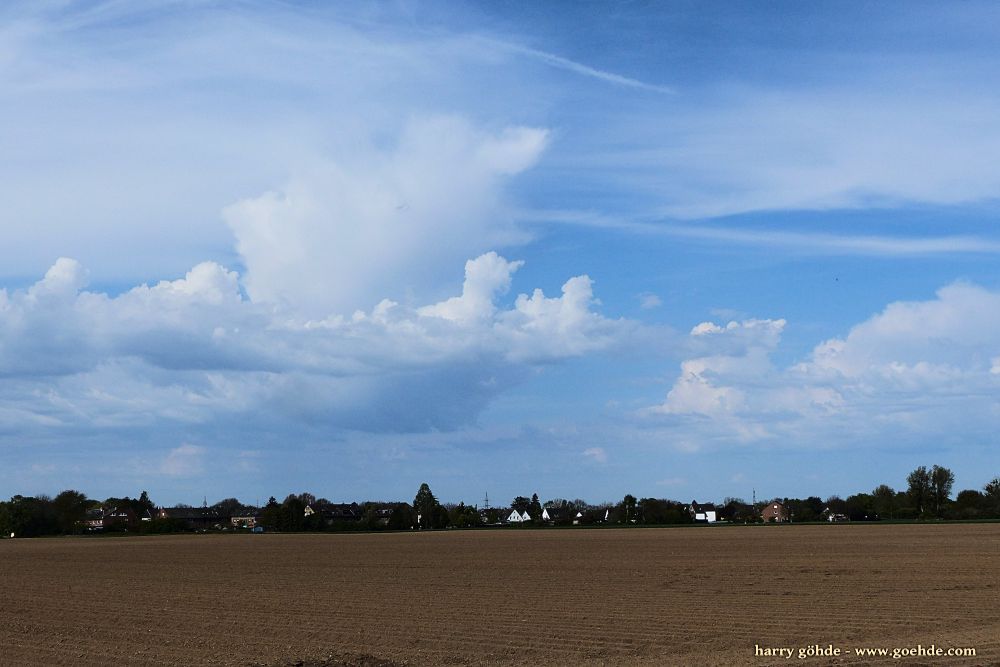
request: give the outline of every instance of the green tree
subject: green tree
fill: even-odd
[[[52,502],[52,508],[54,512],[59,532],[66,534],[80,531],[80,525],[92,503],[83,493],[73,490],[66,490],[57,495]]]
[[[637,500],[631,493],[624,496],[621,506],[623,514],[623,520],[626,524],[634,522],[638,520],[637,511]]]
[[[326,518],[324,515],[322,510],[318,511],[315,511],[308,516],[303,517],[302,530],[317,532],[326,530],[330,528]]]
[[[437,527],[440,523],[440,515],[443,510],[427,483],[423,483],[420,487],[414,499],[413,508],[418,517],[418,527],[424,529]]]
[[[231,517],[240,514],[244,509],[243,505],[237,498],[226,498],[215,503],[211,508],[217,511],[220,516],[225,517]]]
[[[941,517],[945,509],[950,497],[954,481],[954,475],[952,471],[946,468],[934,465],[930,473],[931,489],[931,494],[934,504],[934,511],[936,516]]]
[[[822,520],[822,512],[825,506],[820,498],[816,497],[811,497],[806,499],[801,499],[791,498],[785,499],[784,503],[791,519],[796,522],[806,522]]]
[[[685,505],[669,500],[650,498],[642,498],[638,504],[638,513],[641,517],[641,523],[655,525],[668,524],[693,523],[693,518]]]
[[[399,503],[393,507],[389,517],[387,527],[391,530],[405,530],[412,529],[415,524],[415,518],[413,509],[405,503]]]
[[[468,506],[461,502],[459,504],[451,508],[449,512],[449,519],[450,525],[458,527],[473,527],[479,524],[479,514],[477,508],[473,506]]]
[[[294,494],[289,494],[281,505],[280,510],[279,530],[291,532],[301,531],[304,529],[305,517],[305,506],[300,497]]]
[[[847,510],[846,514],[851,521],[872,521],[878,519],[878,514],[874,507],[874,499],[872,495],[868,494],[860,493],[848,497],[845,502]]]
[[[59,533],[59,524],[50,499],[46,496],[32,497],[25,497],[16,494],[7,505],[2,527],[3,534],[8,535],[13,533],[18,537],[30,537],[55,534]]]
[[[909,498],[918,515],[921,515],[928,511],[931,501],[931,476],[925,466],[920,466],[911,472],[907,478]]]
[[[957,494],[954,504],[956,518],[963,519],[974,519],[979,518],[988,512],[986,495],[976,490],[963,490]]]
[[[831,495],[826,500],[824,504],[824,509],[828,509],[833,513],[846,515],[848,511],[847,502],[838,496],[836,495]]]
[[[799,518],[800,521],[817,521],[823,518],[822,513],[826,506],[822,499],[817,496],[811,496],[806,498],[803,502]]]
[[[260,517],[259,524],[267,530],[280,530],[282,518],[281,515],[281,506],[272,495],[261,512]]]
[[[532,496],[528,511],[530,517],[535,521],[541,521],[542,507],[536,492]]]
[[[735,497],[726,497],[723,502],[720,516],[731,522],[753,523],[759,519],[759,516],[754,510],[753,506],[741,498]]]
[[[149,497],[147,491],[143,490],[140,495],[140,496],[136,502],[136,512],[140,519],[144,512],[148,511],[150,514],[154,514],[155,506]]]
[[[897,490],[894,500],[895,509],[893,518],[900,519],[912,519],[917,517],[918,513],[913,503],[913,500],[908,491],[901,490]]]
[[[991,518],[1000,518],[1000,477],[996,477],[984,486],[984,497],[985,510]]]
[[[873,500],[873,510],[882,518],[894,518],[894,514],[896,509],[896,494],[895,490],[885,484],[881,484],[873,490],[871,495]]]

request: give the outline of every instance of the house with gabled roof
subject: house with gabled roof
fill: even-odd
[[[86,511],[85,517],[81,523],[86,530],[91,532],[96,531],[103,530],[104,524],[104,510],[101,508],[95,508]]]
[[[507,518],[507,523],[519,523],[530,522],[531,518],[527,511],[520,512],[516,509],[513,509],[511,513]]]
[[[563,524],[567,525],[572,524],[576,526],[584,516],[583,511],[578,509],[572,505],[562,505],[560,506],[548,506],[543,508],[541,516],[541,520],[553,524]]]
[[[541,517],[543,521],[550,522],[555,522],[564,518],[564,511],[555,507],[547,507],[543,508]]]
[[[220,528],[224,525],[231,523],[229,516],[223,516],[216,508],[206,507],[197,508],[191,507],[175,507],[171,508],[160,508],[157,512],[157,519],[169,519],[183,523],[188,529],[201,529]]]
[[[359,505],[355,502],[350,504],[320,503],[312,503],[306,506],[304,510],[304,516],[320,515],[328,523],[344,521],[360,521],[363,517],[363,513]]]
[[[691,504],[688,506],[688,510],[693,520],[697,522],[713,523],[717,521],[717,510],[714,504],[708,503],[702,503],[692,500]]]
[[[234,514],[230,518],[231,525],[235,528],[252,529],[256,527],[260,519],[260,510],[255,508],[244,508],[243,510]]]
[[[103,519],[103,526],[105,529],[114,527],[126,529],[137,524],[137,517],[135,512],[129,507],[115,507],[109,509],[105,507]]]
[[[136,525],[138,521],[136,513],[129,507],[119,507],[100,507],[88,510],[84,518],[79,524],[88,531],[101,531],[107,529],[127,529]]]
[[[761,515],[764,523],[780,523],[789,521],[789,515],[787,510],[783,504],[778,502],[771,502],[764,506]]]

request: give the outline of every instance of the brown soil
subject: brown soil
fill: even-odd
[[[712,665],[823,664],[967,665],[1000,664],[1000,524],[969,525],[850,525],[601,530],[495,530],[414,534],[185,536],[134,538],[71,538],[0,541],[0,665],[302,665],[306,667],[483,664],[506,665]],[[756,646],[799,648],[816,644],[850,650],[859,647],[975,647],[976,658],[771,658],[754,656]]]

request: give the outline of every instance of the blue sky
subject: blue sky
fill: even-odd
[[[954,468],[959,488],[977,488],[1000,472],[994,434],[1000,421],[1000,236],[996,231],[1000,113],[996,5],[737,3],[374,3],[361,7],[279,2],[7,3],[0,11],[0,390],[0,495],[47,493],[75,487],[97,497],[148,490],[161,503],[312,492],[335,500],[409,498],[423,480],[445,501],[506,500],[520,494],[612,501],[626,494],[690,499],[851,494],[886,482],[898,488],[913,467],[937,463]]]

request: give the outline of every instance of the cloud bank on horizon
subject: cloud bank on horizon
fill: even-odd
[[[546,297],[540,288],[517,297],[511,308],[498,308],[495,298],[509,289],[512,275],[520,265],[490,252],[467,262],[462,295],[414,309],[384,298],[369,310],[308,320],[241,295],[238,275],[213,262],[200,263],[180,279],[135,287],[115,297],[85,290],[87,272],[77,261],[61,258],[30,288],[9,293],[0,289],[0,375],[6,378],[0,426],[8,434],[43,427],[59,430],[113,427],[126,424],[156,427],[161,420],[195,424],[229,419],[273,418],[322,424],[331,431],[407,431],[446,430],[472,422],[491,396],[507,388],[531,367],[582,355],[623,342],[631,323],[606,318],[592,310],[594,300],[590,278],[584,275],[567,280],[559,297]]]
[[[691,329],[692,349],[699,354],[682,362],[680,374],[662,403],[644,409],[643,417],[700,420],[700,438],[708,441],[792,443],[811,442],[820,447],[848,446],[858,442],[902,442],[931,437],[960,444],[970,439],[988,441],[1000,409],[996,399],[1000,386],[1000,359],[991,352],[1000,346],[1000,294],[966,283],[955,283],[939,289],[934,300],[890,303],[883,311],[852,327],[846,336],[820,342],[804,360],[787,367],[778,367],[770,358],[787,323],[783,320],[732,321],[723,327],[707,321]]]
[[[768,486],[778,494],[844,492],[925,463],[946,463],[975,484],[1000,472],[992,436],[1000,419],[1000,242],[995,225],[1000,182],[992,165],[1000,153],[1000,98],[980,82],[1000,58],[989,5],[965,4],[966,22],[947,21],[939,7],[919,4],[847,18],[818,7],[749,8],[735,14],[708,7],[630,8],[609,17],[585,6],[565,8],[375,4],[363,9],[254,4],[10,4],[0,10],[0,194],[5,200],[0,261],[0,491],[35,493],[92,480],[108,494],[142,483],[178,501],[211,483],[224,495],[334,486],[344,494],[397,495],[431,477],[440,496],[476,502],[482,490],[523,493],[533,483],[553,496],[648,494],[747,495],[746,484]],[[835,468],[844,451],[873,462],[856,483],[844,472],[809,478],[816,468]]]

